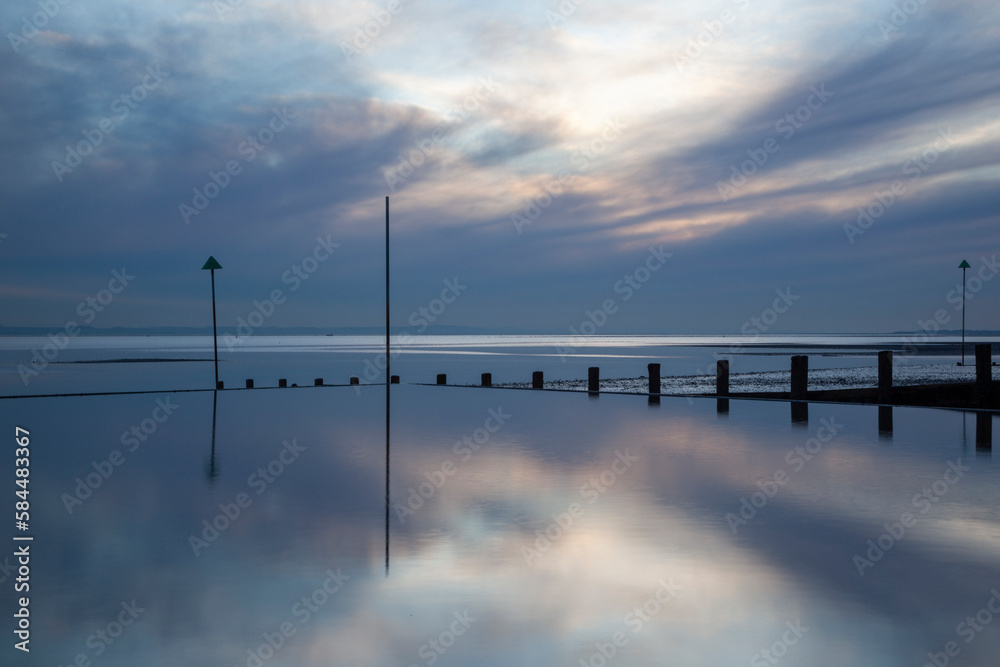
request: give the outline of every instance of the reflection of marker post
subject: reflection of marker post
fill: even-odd
[[[965,310],[966,288],[966,269],[971,268],[971,267],[967,261],[963,260],[959,267],[963,270],[963,289],[962,312],[962,359],[960,365],[964,366],[965,346]]]
[[[214,256],[210,256],[202,268],[202,270],[210,270],[211,275],[212,297],[213,319],[213,337],[214,353],[215,375],[215,387],[218,388],[219,379],[218,376],[218,358],[217,335],[216,313],[215,300],[214,271],[222,268]]]

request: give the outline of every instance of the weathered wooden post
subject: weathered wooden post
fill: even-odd
[[[593,393],[599,392],[599,388],[600,380],[599,381],[600,372],[599,367],[588,367],[588,392]]]
[[[447,375],[445,374],[438,374],[436,380],[437,385],[446,385],[447,383]]]
[[[807,393],[808,357],[805,355],[796,355],[791,357],[791,399],[806,399]]]
[[[491,373],[481,373],[481,386],[486,387],[492,387],[492,377]]]
[[[891,405],[880,405],[878,408],[878,430],[880,435],[886,435],[891,436],[893,432],[893,409]]]
[[[661,388],[660,363],[649,363],[647,367],[648,369],[648,374],[649,394],[661,394]]]
[[[323,384],[323,378],[316,378],[314,381],[314,386],[322,386]]]
[[[287,386],[287,379],[279,379],[279,385],[278,383],[279,388],[286,388]]]
[[[390,384],[399,384],[400,382],[400,376],[398,375],[391,375],[390,378]]]
[[[532,374],[532,389],[543,389],[543,371],[534,371]]]
[[[223,389],[224,389],[224,381],[220,380],[216,382],[216,388],[220,390]]]
[[[254,380],[252,379],[246,379],[246,385],[245,385],[247,389],[253,389],[254,387]]]
[[[878,354],[878,402],[884,404],[891,403],[892,397],[893,373],[893,352],[891,351],[880,351]],[[890,410],[889,425],[890,423],[889,431],[891,431],[891,412]]]
[[[977,412],[976,423],[976,446],[977,450],[992,450],[992,413],[984,411]]]
[[[717,396],[728,396],[730,393],[730,364],[729,360],[723,359],[717,361],[716,374]]]
[[[991,354],[991,344],[975,344],[976,371],[976,392],[978,403],[980,407],[986,407],[990,404],[992,397],[992,377]]]
[[[351,376],[349,381],[350,385],[359,385],[360,383],[360,378],[355,376]]]

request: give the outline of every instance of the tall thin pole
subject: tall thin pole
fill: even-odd
[[[963,267],[963,290],[962,313],[962,360],[961,365],[964,366],[965,354],[965,310],[966,288],[966,269]]]
[[[385,286],[386,326],[385,332],[386,342],[386,373],[385,380],[386,402],[386,444],[385,487],[385,577],[389,576],[390,540],[390,389],[391,381],[390,358],[390,333],[389,322],[390,304],[389,297],[390,293],[389,218],[389,197],[386,195],[385,206],[385,269],[386,273]]]
[[[385,334],[386,356],[386,385],[390,385],[390,326],[389,322],[390,306],[390,271],[389,238],[389,196],[386,196],[385,203],[385,270],[386,274],[385,283],[385,297],[386,317]]]
[[[215,382],[215,386],[217,389],[219,380],[218,373],[218,357],[217,334],[217,325],[216,314],[215,295],[214,272],[215,268],[210,271],[211,276],[213,315],[213,334],[214,356]]]

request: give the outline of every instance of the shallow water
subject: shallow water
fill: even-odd
[[[998,625],[960,625],[987,608],[1000,584],[1000,475],[991,451],[975,447],[976,416],[952,411],[896,408],[893,436],[879,435],[874,407],[812,404],[807,425],[791,423],[788,403],[731,400],[729,414],[717,414],[715,400],[663,399],[657,407],[640,397],[402,385],[392,387],[388,575],[386,571],[385,389],[346,387],[1,401],[0,418],[12,434],[16,424],[31,430],[32,665],[69,665],[81,654],[96,665],[602,665],[695,665],[768,664],[763,649],[786,665],[919,665],[954,641],[963,665],[992,665],[1000,651]],[[0,663],[16,664],[9,629]],[[906,513],[914,519],[901,533],[895,525]],[[6,580],[4,610],[12,609]],[[129,438],[133,426],[146,440]],[[881,540],[884,551],[868,553]]]

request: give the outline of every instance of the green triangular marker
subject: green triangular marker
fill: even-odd
[[[966,261],[964,259],[958,268],[966,269],[971,268],[970,264]]]
[[[209,270],[222,269],[222,267],[214,257],[215,256],[210,256],[202,268],[202,270]]]

